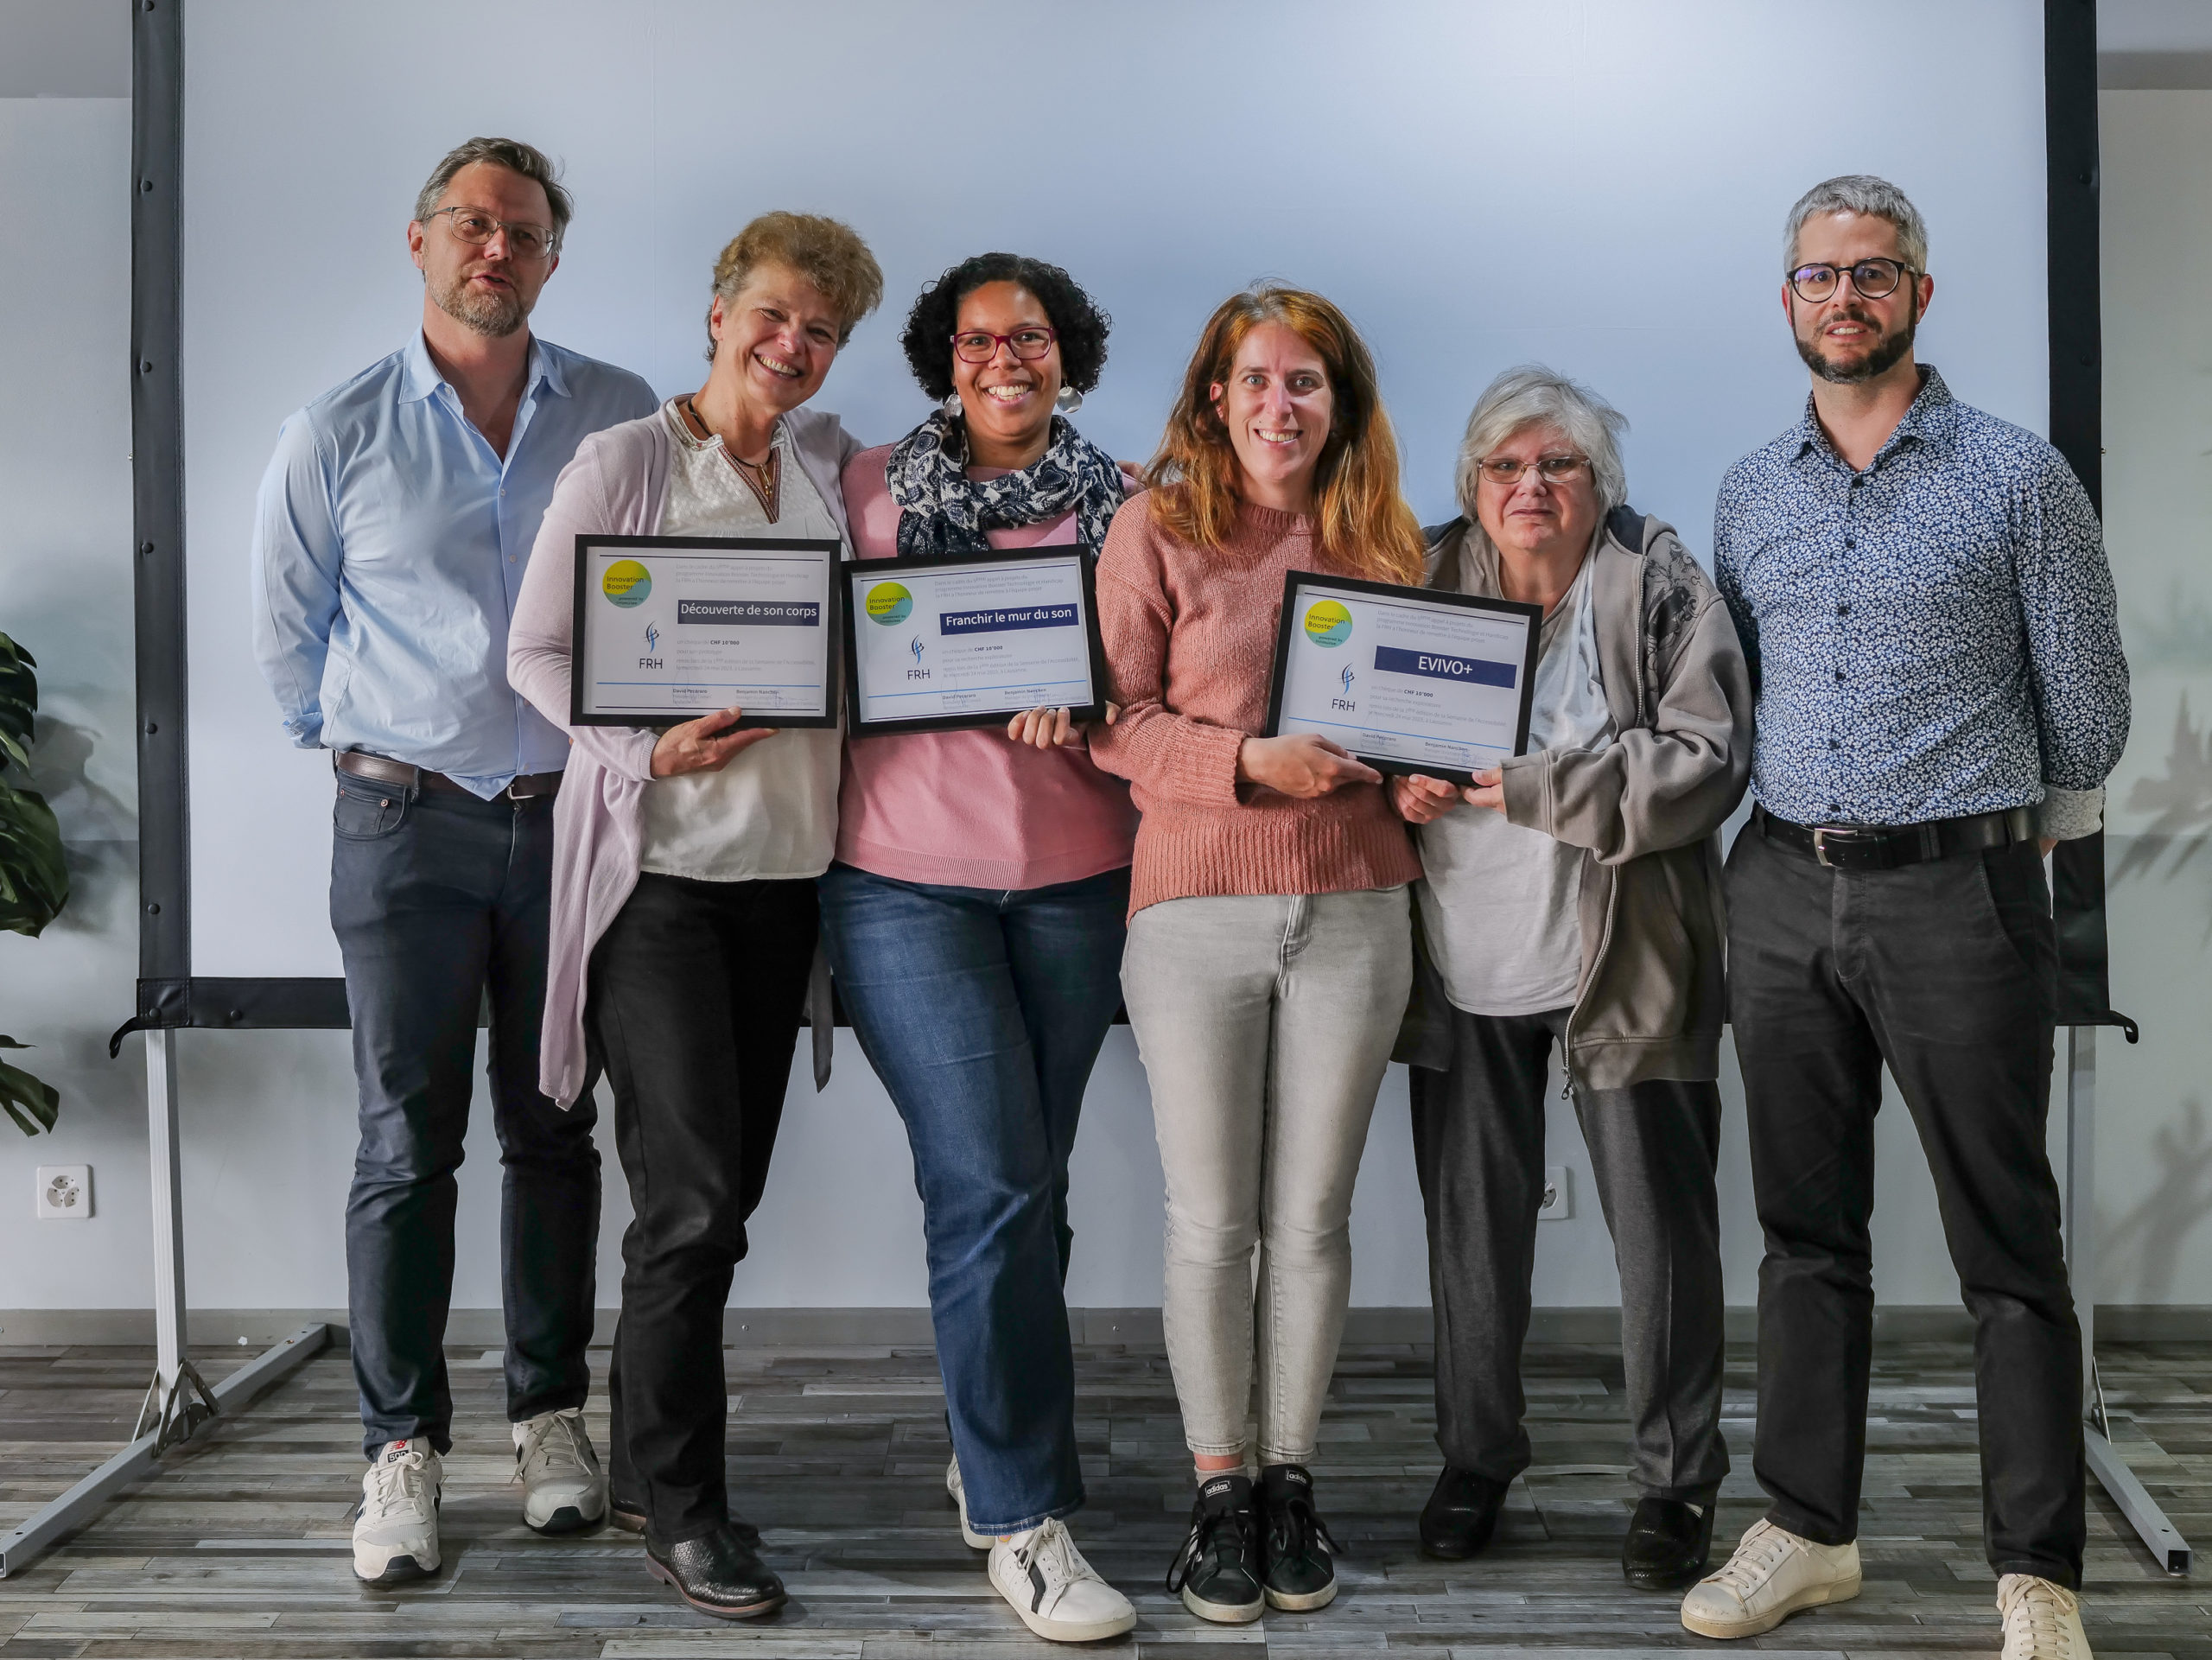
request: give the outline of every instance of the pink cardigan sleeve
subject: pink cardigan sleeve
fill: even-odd
[[[651,779],[651,756],[659,735],[645,728],[569,725],[575,537],[580,534],[612,534],[626,531],[610,504],[605,477],[603,434],[588,436],[559,476],[542,521],[510,627],[507,666],[510,683],[548,720],[565,729],[571,741],[616,775],[641,782]]]

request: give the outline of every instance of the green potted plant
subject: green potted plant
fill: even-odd
[[[52,810],[40,793],[21,785],[28,782],[37,696],[35,659],[5,634],[0,634],[0,928],[35,937],[58,913],[68,897],[68,881],[59,828]],[[26,1135],[53,1128],[58,1116],[59,1091],[29,1072],[0,1060],[0,1105]],[[0,1050],[29,1047],[10,1036],[0,1036]]]

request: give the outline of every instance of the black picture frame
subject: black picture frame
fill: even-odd
[[[1514,754],[1526,751],[1533,704],[1533,684],[1539,655],[1542,608],[1533,604],[1459,594],[1455,592],[1344,577],[1294,569],[1286,573],[1271,674],[1268,704],[1262,736],[1278,736],[1289,651],[1301,590],[1311,588],[1358,594],[1371,599],[1412,601],[1433,607],[1466,609],[1514,617],[1526,622],[1526,647],[1521,671]],[[1346,745],[1356,758],[1386,774],[1428,776],[1466,785],[1473,784],[1473,770],[1448,768],[1363,752]]]
[[[745,716],[724,729],[836,729],[840,724],[839,692],[845,681],[839,660],[845,642],[841,620],[842,544],[836,539],[761,536],[734,537],[626,535],[587,533],[575,537],[570,652],[570,725],[664,729],[716,711],[703,708],[692,716],[641,720],[634,715],[592,713],[583,708],[583,673],[588,604],[587,550],[612,548],[658,549],[680,552],[796,550],[827,555],[823,620],[827,641],[824,672],[824,711],[820,716],[802,716],[779,710]]]
[[[1085,705],[1068,705],[1072,721],[1101,721],[1105,714],[1107,670],[1097,613],[1095,576],[1096,551],[1084,543],[1049,544],[977,554],[926,555],[852,561],[839,572],[849,737],[859,738],[1001,727],[1027,706],[889,721],[862,721],[863,703],[859,681],[858,609],[851,601],[851,587],[858,580],[875,582],[908,573],[1004,564],[1072,562],[1077,567],[1083,598],[1085,644],[1094,698]]]

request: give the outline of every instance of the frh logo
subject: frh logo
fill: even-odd
[[[916,666],[907,671],[907,677],[911,680],[921,680],[930,678],[930,671],[921,666],[925,649],[918,634],[911,639],[909,647]]]
[[[1341,711],[1357,711],[1357,703],[1351,694],[1356,677],[1354,671],[1347,665],[1341,671],[1339,678],[1344,695],[1332,699],[1332,709]]]
[[[639,658],[639,667],[642,669],[659,669],[664,666],[664,660],[657,653],[660,636],[655,625],[649,621],[644,631],[647,655]]]

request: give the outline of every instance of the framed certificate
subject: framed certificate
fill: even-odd
[[[851,735],[860,736],[991,726],[1033,707],[1066,707],[1077,721],[1103,718],[1106,676],[1096,608],[1092,551],[1077,544],[982,554],[856,561],[842,569]]]
[[[1308,731],[1327,738],[1381,772],[1427,774],[1467,785],[1474,773],[1526,748],[1542,613],[1535,605],[1294,571],[1286,579],[1265,736]]]
[[[739,728],[835,728],[838,722],[838,541],[795,538],[577,536],[571,657],[571,725],[667,726],[731,706],[742,707]]]

